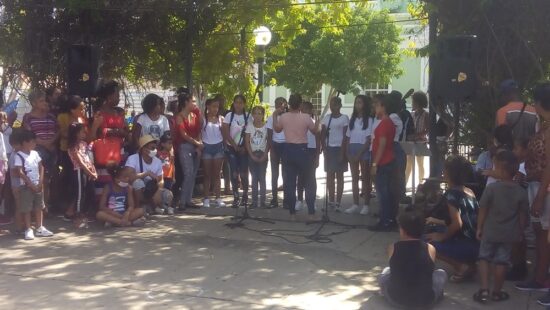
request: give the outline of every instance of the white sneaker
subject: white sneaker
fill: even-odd
[[[302,208],[302,203],[303,205],[302,201],[296,201],[295,206],[295,211],[300,211]]]
[[[360,213],[362,215],[368,215],[369,213],[369,209],[368,205],[364,205],[361,210]]]
[[[220,198],[219,197],[216,201],[217,203],[217,207],[226,207],[226,205],[224,201]]]
[[[167,214],[170,215],[174,215],[174,208],[170,207],[168,207],[167,210]]]
[[[33,240],[35,237],[32,229],[30,228],[26,230],[25,229],[24,238],[26,240]]]
[[[358,205],[354,204],[352,206],[344,211],[344,213],[349,214],[353,214],[358,213],[359,209],[360,209]]]
[[[209,199],[204,199],[203,203],[203,207],[205,208],[209,208],[210,206],[210,204]]]
[[[36,236],[43,237],[50,237],[54,235],[54,234],[43,226],[42,226],[37,229],[36,230]]]
[[[165,214],[164,213],[164,209],[159,207],[156,207],[155,209],[155,213],[161,215]]]

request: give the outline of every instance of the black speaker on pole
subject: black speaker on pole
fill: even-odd
[[[440,37],[436,44],[436,53],[429,56],[434,58],[434,67],[432,68],[434,76],[433,85],[434,94],[439,97],[456,102],[462,101],[467,98],[473,96],[478,85],[475,71],[475,67],[477,51],[477,37],[472,35],[467,36],[462,36]]]
[[[94,96],[96,90],[98,78],[99,52],[98,48],[90,45],[72,45],[67,52],[67,70],[68,76],[67,83],[69,95],[77,95],[86,98]]]

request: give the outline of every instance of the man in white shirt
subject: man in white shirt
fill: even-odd
[[[278,133],[273,130],[273,116],[271,115],[268,119],[266,124],[268,131],[268,142],[271,143],[270,150],[271,173],[272,195],[272,199],[269,205],[270,208],[274,208],[278,207],[278,187],[279,171],[279,167],[282,163],[281,155],[285,142],[286,142],[284,132],[280,132]],[[275,101],[275,109],[274,113],[279,112],[283,112],[287,110],[288,104],[286,99],[282,97],[278,97]],[[289,206],[285,206],[286,209]]]
[[[167,213],[171,215],[175,213],[171,205],[173,197],[172,193],[164,188],[163,179],[162,161],[156,157],[158,140],[150,135],[145,135],[139,139],[139,152],[128,157],[125,166],[131,168],[134,176],[131,178],[135,196],[135,205],[140,207],[143,202],[150,202],[155,206],[154,211],[159,214]],[[147,184],[156,181],[156,186]]]

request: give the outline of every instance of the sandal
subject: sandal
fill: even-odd
[[[510,296],[509,295],[509,294],[503,291],[498,291],[500,292],[493,292],[491,296],[491,300],[497,302],[508,300]]]
[[[484,303],[488,301],[489,299],[489,290],[485,289],[481,289],[473,295],[473,300],[480,303]],[[493,295],[494,297],[494,294]]]

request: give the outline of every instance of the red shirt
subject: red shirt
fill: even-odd
[[[201,131],[201,127],[199,115],[193,112],[190,112],[189,117],[183,120],[181,123],[177,124],[177,131],[178,133],[177,138],[178,144],[183,143],[184,141],[182,135],[180,134],[182,130],[189,136],[197,140]]]
[[[372,155],[374,159],[378,151],[381,138],[386,138],[386,144],[384,150],[380,159],[379,160],[378,165],[385,165],[391,162],[394,158],[393,142],[395,136],[396,130],[395,126],[389,117],[384,117],[374,131],[373,150]]]

